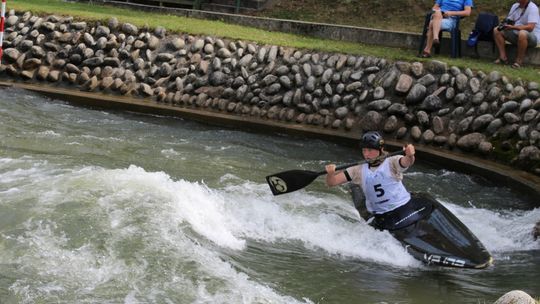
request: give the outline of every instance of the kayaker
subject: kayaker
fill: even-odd
[[[411,144],[407,144],[404,148],[404,155],[399,155],[388,157],[384,156],[388,154],[384,149],[384,140],[379,132],[369,131],[362,135],[361,141],[362,155],[367,162],[363,164],[347,168],[346,170],[335,172],[336,167],[334,164],[330,164],[325,167],[327,173],[326,182],[328,186],[334,186],[349,182],[359,185],[362,189],[365,197],[365,204],[368,212],[375,217],[375,225],[385,229],[390,227],[389,225],[395,224],[396,217],[393,213],[402,213],[397,211],[402,208],[411,200],[411,195],[406,189],[402,182],[403,176],[403,172],[409,168],[415,161],[415,147]],[[362,217],[365,217],[359,209]]]

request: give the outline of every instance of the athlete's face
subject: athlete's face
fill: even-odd
[[[368,160],[373,159],[379,156],[380,155],[380,151],[378,149],[366,148],[362,148],[362,152],[364,159]]]

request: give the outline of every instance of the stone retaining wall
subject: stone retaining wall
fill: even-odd
[[[172,14],[180,16],[210,20],[214,20],[272,31],[290,33],[326,39],[330,39],[390,47],[394,47],[414,50],[415,53],[418,49],[421,38],[420,33],[414,33],[384,30],[362,27],[288,20],[240,15],[198,10],[159,7],[148,5],[107,0],[100,0],[104,3],[129,9],[137,9],[155,13]],[[478,55],[473,48],[467,47],[466,40],[469,34],[463,31],[461,44],[462,56],[486,58],[493,59],[497,58],[497,50],[494,51],[490,42],[480,41],[478,45]],[[540,47],[528,49],[524,60],[525,64],[540,65]],[[449,35],[445,33],[441,42],[441,54],[450,55],[451,51]],[[507,51],[509,58],[515,58],[518,49],[512,45],[507,45]],[[424,21],[419,19],[419,25]]]
[[[533,82],[511,81],[496,71],[488,73],[447,66],[444,62],[432,61],[427,63],[391,62],[381,58],[312,52],[240,41],[229,41],[214,37],[197,37],[188,35],[167,34],[164,28],[148,30],[112,19],[105,25],[77,22],[70,17],[19,15],[11,11],[6,19],[4,55],[0,76],[18,81],[42,83],[110,94],[140,97],[147,101],[274,121],[286,124],[295,124],[355,134],[368,130],[384,130],[386,137],[475,154],[494,159],[512,158],[512,165],[540,175],[540,102],[539,83]]]

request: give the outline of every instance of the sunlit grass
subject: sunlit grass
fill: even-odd
[[[115,17],[121,22],[128,22],[140,27],[155,28],[159,26],[166,28],[169,32],[186,33],[193,35],[203,35],[255,42],[261,44],[275,45],[326,52],[333,52],[374,56],[394,61],[400,60],[411,61],[424,61],[417,58],[415,50],[394,48],[316,38],[305,36],[269,31],[215,21],[146,12],[87,3],[72,3],[59,0],[18,0],[8,2],[8,9],[12,8],[18,11],[31,11],[35,14],[47,15],[52,14],[69,16],[91,22],[97,22],[106,23],[110,18]],[[528,66],[518,70],[503,66],[495,66],[490,61],[483,59],[474,59],[466,58],[456,59],[443,56],[435,58],[461,68],[470,68],[474,70],[481,70],[487,73],[495,69],[514,79],[520,78],[524,80],[537,80],[540,76],[540,69]]]

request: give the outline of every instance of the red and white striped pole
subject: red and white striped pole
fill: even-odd
[[[2,0],[1,5],[0,25],[0,64],[1,62],[3,51],[3,46],[2,48],[3,43],[4,29],[5,20],[6,4],[6,0]]]

